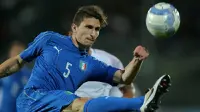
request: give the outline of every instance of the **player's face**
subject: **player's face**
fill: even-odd
[[[76,24],[72,25],[72,28],[74,35],[75,36],[77,41],[81,44],[86,47],[91,47],[99,35],[100,27],[100,21],[98,19],[92,18],[85,18],[80,24],[79,26],[75,25]]]
[[[20,51],[21,53],[24,49],[24,47],[16,45],[15,45],[13,46],[12,46],[9,52],[9,56],[10,58],[15,56],[19,54],[20,54]]]

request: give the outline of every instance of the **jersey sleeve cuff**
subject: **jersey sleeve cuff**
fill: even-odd
[[[32,61],[27,59],[29,58],[25,58],[27,57],[25,51],[22,52],[18,55],[22,58],[21,59],[27,62],[28,62]]]
[[[107,82],[113,86],[117,86],[119,84],[117,83],[116,83],[113,81],[115,73],[117,70],[121,70],[120,69],[109,66],[108,70],[109,68],[108,73],[109,74],[106,80],[107,80]]]

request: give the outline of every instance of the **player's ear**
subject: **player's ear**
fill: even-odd
[[[77,30],[77,25],[73,23],[72,22],[71,28],[73,32],[76,32]]]

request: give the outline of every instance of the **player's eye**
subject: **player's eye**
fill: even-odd
[[[86,25],[86,28],[91,29],[93,29],[93,26],[91,25]]]
[[[96,31],[100,31],[100,27],[96,27],[95,29]]]

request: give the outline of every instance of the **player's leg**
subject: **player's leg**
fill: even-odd
[[[84,106],[87,101],[91,99],[89,98],[78,98],[76,99],[75,99],[71,105],[72,105],[71,107],[71,111],[72,110],[75,112],[83,112]],[[64,109],[62,110],[67,110],[65,109]]]
[[[70,109],[74,112],[99,112],[120,111],[140,109],[141,109],[142,112],[144,112],[146,109],[152,111],[150,110],[156,109],[153,107],[156,107],[159,101],[159,99],[169,86],[170,82],[170,77],[166,75],[157,80],[153,88],[145,95],[145,98],[144,103],[142,98],[126,98],[106,97],[102,97],[88,100],[83,98],[82,99],[71,93],[64,91],[57,90],[53,91],[40,91],[32,89],[25,90],[19,97],[17,100],[17,107],[18,111],[22,112],[27,111],[61,111],[61,110],[65,111],[65,107],[69,105],[68,109]],[[72,102],[71,109],[70,106],[69,106]]]
[[[137,99],[132,98],[128,100],[128,99],[121,98],[121,100],[119,100],[115,98],[108,100],[110,98],[106,99],[100,99],[105,103],[101,104],[97,101],[95,101],[95,99],[90,100],[86,103],[84,108],[85,112],[101,112],[98,110],[104,110],[106,111],[104,112],[114,111],[118,110],[116,111],[132,110],[137,109],[142,111],[143,112],[152,112],[158,108],[158,105],[160,101],[160,99],[163,95],[163,94],[167,92],[171,84],[171,80],[169,75],[164,75],[158,79],[151,90],[150,91],[146,93],[144,102],[143,103],[140,108],[139,106],[140,100],[136,98]],[[96,106],[96,108],[93,108],[93,106]],[[99,107],[99,108],[97,107],[98,105]],[[139,109],[137,108],[139,107]],[[103,107],[105,108],[102,108]],[[107,111],[106,110],[107,108]]]
[[[75,110],[73,111],[80,112],[103,112],[118,111],[137,110],[144,112],[146,111],[151,112],[157,109],[158,103],[159,102],[161,97],[163,94],[163,93],[167,92],[167,90],[170,85],[170,78],[168,75],[164,75],[158,79],[153,87],[150,91],[146,93],[145,98],[146,99],[142,99],[145,97],[135,98],[127,98],[109,97],[101,97],[93,99],[88,100],[85,104],[85,102],[81,103],[84,105],[79,106],[82,108],[77,111]],[[77,100],[72,103],[75,105]],[[83,111],[81,110],[84,109]],[[72,106],[73,108],[73,105]]]
[[[79,98],[75,99],[71,105],[67,107],[65,107],[62,111],[62,112],[66,112],[70,110],[70,109],[74,112],[104,112],[115,111],[132,110],[139,110],[143,103],[144,99],[144,97],[132,98],[128,98],[110,97],[101,97],[92,99],[84,98]],[[89,107],[93,108],[92,110],[88,110],[87,108]]]
[[[46,111],[50,112],[53,111],[53,112],[57,111],[61,111],[64,107],[69,106],[76,98],[80,98],[79,97],[69,92],[60,90],[55,90],[49,91],[43,90],[39,90],[31,88],[29,89],[24,90],[22,94],[18,97],[17,102],[17,111],[22,112],[31,112],[42,111]]]

